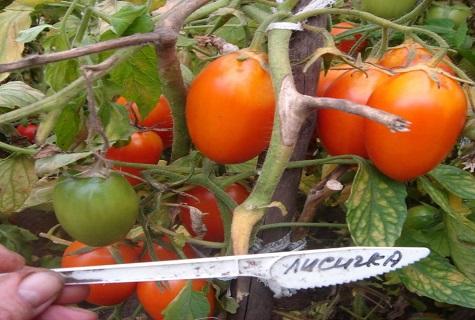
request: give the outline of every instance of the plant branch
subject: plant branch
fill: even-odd
[[[185,113],[187,90],[181,71],[181,64],[176,51],[176,43],[178,39],[179,33],[187,16],[211,0],[198,0],[194,1],[184,1],[179,4],[162,16],[155,26],[155,31],[163,40],[156,43],[155,47],[158,63],[158,74],[162,87],[162,91],[170,106],[173,119],[173,146],[171,158],[171,162],[184,156],[188,155],[191,149],[191,140],[188,130],[185,117]]]
[[[165,41],[168,36],[169,35],[159,34],[155,32],[143,34],[138,34],[117,39],[110,40],[65,51],[39,55],[31,55],[14,62],[0,64],[0,73],[8,72],[42,65],[46,64],[70,59],[116,49],[137,46],[143,46]]]

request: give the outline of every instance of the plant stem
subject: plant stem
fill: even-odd
[[[0,148],[11,152],[19,153],[29,155],[35,155],[37,151],[38,150],[25,148],[16,147],[0,141]]]

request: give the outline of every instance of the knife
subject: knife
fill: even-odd
[[[355,281],[383,274],[411,264],[429,255],[430,249],[419,247],[345,247],[339,248],[296,251],[217,257],[123,264],[51,269],[62,274],[67,285],[128,282],[159,281],[182,279],[228,278],[243,276],[256,277],[273,281],[285,288],[292,289],[302,289],[327,286]]]

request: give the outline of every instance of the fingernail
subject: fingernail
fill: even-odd
[[[29,304],[34,308],[40,306],[44,303],[56,296],[59,293],[63,286],[60,276],[55,274],[52,272],[34,272],[29,275],[23,279],[19,285],[18,290],[18,294],[23,300]]]

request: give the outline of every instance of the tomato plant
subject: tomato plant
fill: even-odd
[[[181,196],[178,200],[178,202],[195,208],[202,212],[205,215],[203,217],[195,216],[196,212],[185,207],[180,207],[179,217],[183,225],[192,236],[201,236],[203,240],[209,241],[222,242],[224,239],[224,230],[223,223],[219,209],[214,194],[204,187],[197,186],[185,192],[191,196]],[[245,187],[240,184],[236,183],[226,187],[226,193],[238,204],[242,203],[249,195],[249,193]]]
[[[161,138],[154,131],[148,131],[144,132],[136,132],[131,135],[130,141],[127,145],[118,147],[112,146],[109,149],[106,154],[107,159],[127,162],[147,164],[157,164],[161,157],[163,149],[163,144]],[[131,167],[119,166],[114,166],[114,168],[120,171],[128,173],[132,175],[140,177],[140,173],[143,169]],[[133,185],[140,183],[141,179],[126,175],[125,178]]]
[[[427,63],[433,56],[433,54],[427,51],[425,48],[411,40],[407,40],[401,45],[393,48],[387,51],[379,62],[380,65],[384,67],[393,69],[400,68],[404,68],[412,66],[419,64]],[[455,75],[455,73],[448,65],[441,61],[437,66],[450,74]],[[449,56],[445,56],[445,59],[450,60]]]
[[[21,124],[16,127],[17,130],[20,135],[26,137],[30,143],[34,143],[36,134],[38,127],[37,125],[30,122],[28,122],[26,126],[25,126]]]
[[[210,159],[217,162],[227,164],[244,162],[255,157],[265,149],[269,143],[274,118],[275,100],[270,74],[261,66],[266,63],[267,57],[264,53],[252,52],[248,50],[241,51],[223,56],[213,61],[199,73],[191,85],[187,96],[186,113],[186,120],[191,138],[197,149]]]
[[[320,108],[317,112],[317,132],[321,142],[327,151],[332,155],[354,154],[366,158],[368,157],[366,150],[364,139],[364,130],[365,118],[360,116],[333,109]],[[366,104],[371,93],[379,86],[391,76],[377,68],[371,67],[363,71],[355,69],[351,69],[340,75],[327,89],[324,94],[325,97],[344,99],[352,101],[361,104]]]
[[[170,280],[165,283],[160,283],[160,287],[155,281],[149,282],[140,282],[137,286],[137,295],[140,302],[146,311],[151,315],[153,319],[158,320],[165,318],[162,312],[166,309],[169,304],[183,291],[186,286],[188,281],[192,281],[191,288],[194,294],[201,298],[205,297],[209,305],[209,313],[203,316],[213,317],[215,306],[214,296],[215,291],[206,280],[197,279],[195,280]],[[181,311],[192,313],[197,311],[191,309],[191,305],[186,305],[185,310]],[[206,294],[204,290],[208,291]],[[196,308],[195,304],[192,306]]]
[[[452,20],[455,24],[456,28],[470,17],[473,15],[472,8],[461,2],[457,2],[453,4],[447,1],[443,2],[433,2],[426,12],[426,18],[433,19],[448,19]]]
[[[379,0],[361,0],[361,10],[365,11],[380,17],[387,19],[391,19],[398,18],[407,13],[411,11],[417,4],[417,0],[410,0],[388,1],[383,2]]]
[[[345,38],[341,40],[337,47],[341,51],[345,53],[349,53],[354,46],[355,46],[357,42],[362,36],[361,34],[356,34],[348,38],[350,39]],[[353,24],[348,22],[341,22],[336,24],[332,26],[331,34],[335,36],[340,34],[348,30],[357,27]],[[365,49],[368,43],[368,40],[363,40],[357,48],[355,48],[354,53],[358,53]]]
[[[103,265],[108,265],[122,263],[133,263],[137,261],[137,256],[134,249],[129,245],[118,243],[108,247],[100,247],[92,248],[78,241],[74,241],[65,250],[60,264],[64,268]],[[135,291],[136,287],[136,283],[115,283],[111,284],[94,284],[90,285],[90,291],[85,301],[101,306],[108,306],[115,305],[124,301],[130,297]],[[117,262],[119,258],[121,262]]]
[[[430,171],[442,161],[452,149],[465,123],[467,108],[467,102],[463,89],[456,81],[442,74],[438,74],[438,82],[434,81],[425,71],[412,71],[398,74],[392,77],[372,93],[368,101],[369,106],[395,114],[411,122],[408,132],[392,132],[382,125],[370,120],[366,120],[365,129],[365,143],[369,157],[380,171],[395,180],[403,182],[417,177]]]
[[[109,245],[123,238],[131,229],[135,223],[138,215],[138,198],[134,190],[124,177],[116,173],[110,173],[107,178],[95,177],[80,178],[61,176],[53,189],[53,207],[57,218],[64,230],[73,238],[91,246],[102,246]]]
[[[153,128],[153,131],[157,133],[162,140],[164,149],[170,147],[173,141],[173,120],[169,104],[165,97],[162,95],[156,105],[148,115],[144,119],[140,114],[139,108],[136,103],[130,103],[130,107],[128,109],[129,116],[132,121],[137,120],[137,124],[144,127]],[[120,104],[127,105],[127,99],[120,97],[116,102]]]

